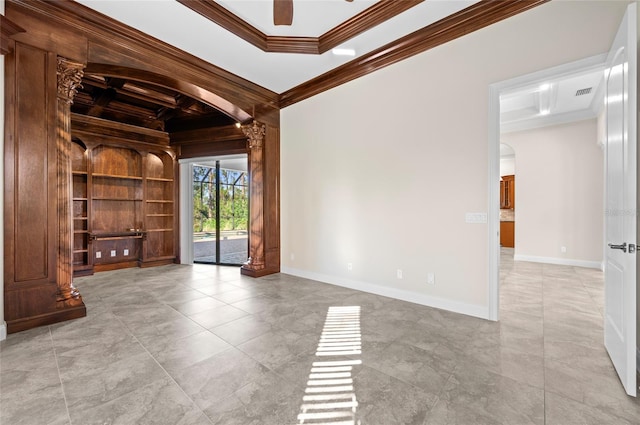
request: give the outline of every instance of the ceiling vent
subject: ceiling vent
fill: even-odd
[[[586,95],[592,92],[592,87],[588,87],[590,88],[585,88],[577,90],[575,96],[579,96]]]

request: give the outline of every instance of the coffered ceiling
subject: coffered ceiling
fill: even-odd
[[[502,94],[500,98],[501,122],[501,132],[507,132],[518,131],[545,126],[566,123],[586,119],[595,118],[602,108],[604,99],[603,81],[604,77],[604,57],[602,57],[602,66],[593,66],[570,74],[554,77],[539,83],[522,87]]]
[[[275,92],[282,93],[407,35],[475,4],[476,0],[423,1],[371,0],[294,0],[294,17],[292,26],[277,26],[273,25],[273,0],[139,0],[135,1],[117,0],[76,0],[80,3],[117,20]],[[332,51],[333,47],[354,50],[354,56],[339,56]]]

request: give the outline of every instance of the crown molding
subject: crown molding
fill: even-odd
[[[9,46],[10,42],[10,38],[15,34],[22,32],[25,32],[25,30],[5,17],[4,15],[0,14],[0,54],[4,55],[10,53],[11,50]]]
[[[313,96],[425,51],[523,12],[545,3],[550,0],[515,0],[503,1],[483,0],[455,14],[451,15],[349,62],[280,94],[280,108],[286,107]]]
[[[318,37],[271,36],[262,32],[234,14],[213,0],[177,0],[178,2],[196,12],[258,48],[266,52],[313,54],[322,54],[352,38],[394,17],[418,4],[425,0],[382,0],[322,35]]]

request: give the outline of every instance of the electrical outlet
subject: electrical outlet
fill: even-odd
[[[567,252],[567,248],[564,246],[563,245],[560,249],[561,253],[565,253]]]
[[[100,259],[101,257],[101,251],[96,251],[95,255],[97,259]]]
[[[124,256],[128,256],[129,255],[129,251],[128,249],[124,249],[123,254]]]
[[[116,255],[116,250],[111,250],[110,252],[110,256],[113,257],[117,256]]]
[[[435,274],[431,272],[430,271],[427,275],[427,284],[434,285],[435,285]]]
[[[348,271],[352,271],[353,267],[353,264],[351,263],[347,263],[347,269]]]
[[[403,273],[402,269],[397,269],[396,276],[397,274],[397,279],[403,279]]]

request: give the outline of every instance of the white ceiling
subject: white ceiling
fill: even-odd
[[[354,59],[354,57],[336,56],[330,51],[320,55],[277,53],[264,52],[174,0],[75,0],[80,3],[196,56],[277,93],[281,93]],[[294,0],[294,25],[290,28],[272,26],[272,0],[221,0],[221,4],[268,35],[318,36],[376,2],[371,0],[356,0],[352,2],[341,0]],[[349,40],[339,47],[356,49],[356,57],[362,55],[474,4],[478,0],[457,0],[439,1],[427,0],[364,33]]]
[[[538,127],[557,124],[596,117],[603,103],[603,96],[601,84],[604,76],[604,63],[601,67],[597,67],[541,82],[532,86],[522,87],[510,92],[502,94],[500,98],[501,128],[502,132],[518,131]],[[577,95],[579,90],[591,88],[590,93]]]

